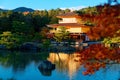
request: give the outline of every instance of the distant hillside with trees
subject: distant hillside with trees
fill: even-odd
[[[34,10],[30,8],[23,7],[19,7],[15,9],[12,10],[15,12],[28,12],[26,11],[30,12],[33,12]]]

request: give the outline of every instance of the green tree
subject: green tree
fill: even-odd
[[[11,24],[10,20],[6,17],[1,17],[0,20],[0,32],[7,31],[11,30]]]
[[[41,42],[42,38],[43,38],[40,33],[36,32],[34,35],[34,38],[33,36],[32,41],[39,42]]]
[[[57,28],[60,29],[56,31],[54,37],[54,38],[57,42],[61,42],[61,41],[69,39],[69,32],[65,29],[67,28],[60,26],[62,27]]]
[[[31,35],[29,34],[35,32],[33,31],[33,27],[32,27],[24,22],[18,21],[13,21],[13,25],[12,23],[13,27],[13,30],[12,31],[17,33],[21,33],[26,35],[28,34]]]
[[[10,32],[9,31],[5,31],[7,32],[4,32],[0,35],[1,39],[0,40],[0,44],[5,45],[7,49],[11,49],[12,48],[17,47],[17,43],[19,42],[19,38],[16,37],[18,36],[16,36]]]
[[[119,37],[120,33],[120,31],[119,29],[116,33],[115,35],[114,33],[114,37],[110,37],[104,38],[103,43],[107,44],[116,43],[120,43],[120,35]]]
[[[13,12],[10,16],[9,14],[9,18],[8,16],[9,20],[14,21],[24,21],[25,17],[24,17],[23,13],[17,12]]]

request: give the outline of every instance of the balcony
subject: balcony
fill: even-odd
[[[66,20],[59,20],[59,23],[77,23],[77,21],[75,20],[68,19]]]

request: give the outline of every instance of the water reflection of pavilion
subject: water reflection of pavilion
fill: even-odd
[[[75,57],[79,54],[75,53],[71,54],[63,53],[50,53],[48,59],[50,61],[56,65],[56,70],[60,71],[61,72],[68,72],[68,75],[70,78],[71,79],[80,67],[80,62],[76,62],[75,59],[78,57]]]

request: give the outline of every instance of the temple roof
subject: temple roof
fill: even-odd
[[[57,15],[58,18],[69,17],[80,17],[77,13],[73,12],[67,12],[69,13],[65,13],[63,14]]]
[[[62,26],[69,28],[73,28],[76,27],[74,28],[79,27],[89,27],[91,26],[87,26],[83,24],[75,23],[63,23],[59,24],[55,24],[47,25],[49,27],[56,28]]]

